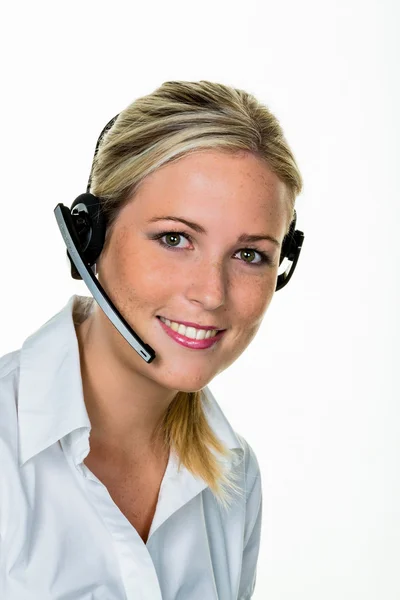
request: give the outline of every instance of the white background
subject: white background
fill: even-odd
[[[70,279],[64,247],[52,210],[59,201],[68,205],[85,189],[96,140],[106,122],[135,98],[152,91],[167,79],[214,80],[251,91],[277,115],[295,154],[306,185],[297,200],[298,226],[306,235],[296,273],[288,285],[274,296],[258,336],[237,362],[209,385],[235,430],[248,440],[259,460],[263,481],[264,511],[255,600],[400,600],[400,557],[399,380],[394,371],[399,364],[399,185],[399,4],[393,0],[296,1],[292,0],[235,3],[224,1],[153,2],[45,1],[4,3],[1,12],[1,199],[0,242],[1,274],[0,355],[19,347],[25,338],[65,305],[72,293],[88,294],[83,283]]]

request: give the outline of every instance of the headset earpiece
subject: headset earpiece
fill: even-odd
[[[288,254],[289,255],[292,244],[294,231],[295,231],[296,221],[296,213],[294,210],[294,216],[290,225],[289,231],[285,236],[282,243],[281,252],[279,262],[280,266],[285,258],[289,258]]]
[[[88,265],[92,267],[94,274],[96,274],[96,270],[95,263],[103,248],[105,238],[107,222],[99,200],[96,196],[90,193],[90,190],[95,159],[103,137],[115,122],[119,115],[118,114],[110,120],[103,129],[97,141],[87,186],[86,193],[79,195],[74,201],[70,208],[71,213],[72,225],[78,238],[81,248],[82,253]],[[82,278],[78,272],[67,250],[67,252],[71,265],[71,274],[74,279],[81,280]]]
[[[98,198],[90,193],[85,193],[78,196],[74,201],[71,207],[71,216],[74,229],[79,240],[81,250],[89,266],[95,265],[97,259],[102,251],[104,244],[106,229],[106,219],[102,209]],[[75,267],[69,255],[71,265],[71,274],[74,279],[82,279]]]
[[[304,233],[295,229],[297,216],[295,209],[294,211],[294,215],[288,232],[283,240],[279,262],[279,267],[286,257],[291,263],[289,268],[277,277],[277,283],[275,291],[277,291],[286,285],[289,281],[295,269],[300,253],[304,239]]]

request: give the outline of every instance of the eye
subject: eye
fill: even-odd
[[[245,262],[253,266],[259,266],[257,265],[267,264],[272,265],[272,259],[265,253],[261,251],[249,248],[238,250],[237,254],[241,253],[243,262]],[[259,256],[259,260],[255,262],[252,260],[256,254]]]
[[[163,246],[169,248],[182,248],[179,245],[180,238],[184,238],[189,241],[191,241],[191,237],[181,232],[173,231],[167,232],[162,232],[154,238]],[[166,241],[164,243],[163,238],[166,238]]]

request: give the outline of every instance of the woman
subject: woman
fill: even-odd
[[[276,118],[250,94],[224,85],[202,82],[167,82],[151,94],[133,102],[109,124],[100,139],[87,190],[93,195],[78,198],[60,226],[63,236],[73,223],[78,252],[67,242],[73,277],[84,277],[98,302],[88,297],[72,296],[65,308],[25,341],[21,350],[5,355],[0,362],[0,444],[2,461],[0,519],[0,597],[6,599],[73,599],[242,600],[251,598],[255,585],[262,513],[260,472],[255,454],[246,440],[233,430],[206,385],[240,356],[257,332],[275,290],[287,283],[277,270],[290,242],[296,241],[291,257],[296,265],[303,234],[294,230],[294,202],[302,187],[301,175]],[[154,352],[146,358],[136,345]],[[91,267],[96,287],[86,278]],[[90,202],[98,203],[96,214],[90,212]],[[110,319],[109,306],[118,317]]]

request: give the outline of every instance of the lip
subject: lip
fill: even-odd
[[[168,335],[175,341],[181,345],[188,348],[195,349],[206,349],[212,346],[220,340],[224,334],[226,330],[221,331],[211,338],[200,340],[191,339],[176,332],[169,327],[158,318],[157,319],[161,326]]]
[[[187,327],[193,327],[197,329],[211,330],[224,331],[226,330],[221,328],[210,326],[202,326],[198,324],[190,322],[181,321],[177,321],[173,319],[169,319],[167,320],[173,321],[186,326]],[[161,318],[168,319],[162,315],[159,315],[158,318],[161,316],[163,317]]]

